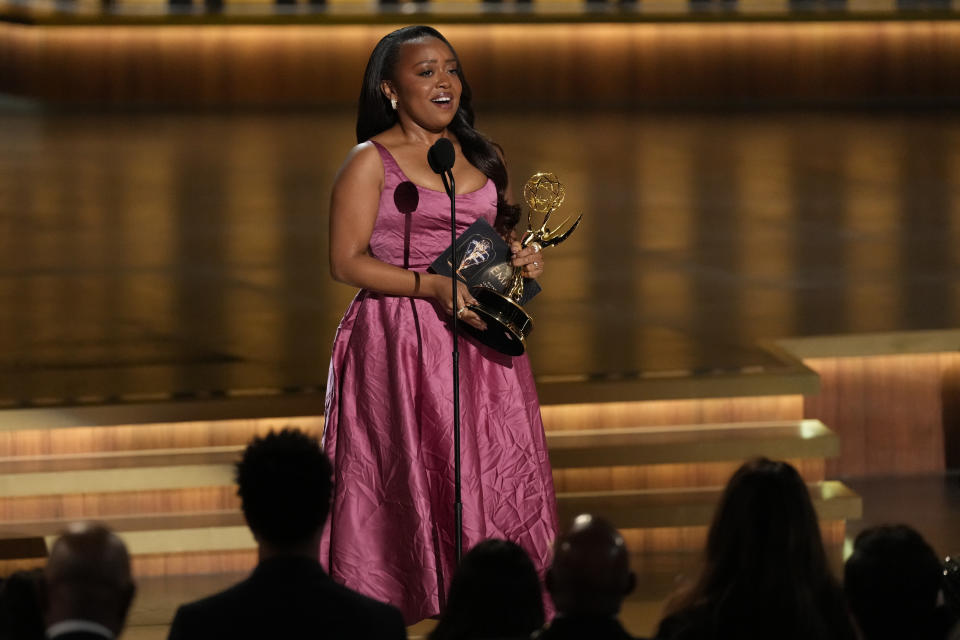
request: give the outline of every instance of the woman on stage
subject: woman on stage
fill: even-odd
[[[337,330],[328,379],[323,446],[333,462],[335,489],[328,529],[321,546],[321,561],[338,582],[401,608],[408,625],[441,612],[455,566],[451,315],[482,329],[482,320],[465,307],[475,301],[462,283],[454,300],[450,280],[425,270],[450,245],[450,203],[439,177],[428,167],[427,150],[442,136],[454,143],[458,235],[482,216],[509,240],[520,210],[510,202],[507,172],[497,147],[474,129],[471,93],[454,50],[437,30],[417,25],[397,30],[379,41],[367,64],[358,110],[357,145],[348,156],[335,181],[331,203],[330,262],[334,279],[360,288]],[[554,489],[533,377],[527,356],[509,358],[462,335],[460,351],[461,374],[463,550],[489,537],[505,538],[523,546],[542,575],[557,528]],[[543,254],[513,242],[514,262],[528,278],[543,274]]]

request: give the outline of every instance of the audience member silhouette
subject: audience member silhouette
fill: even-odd
[[[822,541],[817,517],[806,485],[795,469],[787,463],[760,458],[747,462],[736,471],[725,489],[708,532],[704,563],[696,581],[667,606],[668,617],[661,622],[656,638],[685,640],[692,639],[731,640],[852,640],[855,636],[845,605],[841,588],[831,574]]]
[[[129,555],[123,542],[107,528],[97,524],[79,523],[73,525],[55,542],[47,562],[42,585],[47,638],[58,640],[99,640],[116,638],[121,634],[135,591]]]
[[[40,569],[16,571],[0,584],[0,639],[33,640],[45,640],[45,625],[40,600],[41,584],[44,578],[44,571]]]
[[[436,627],[429,636],[429,640],[529,639],[530,634],[544,624],[543,595],[535,567],[526,552],[518,545],[504,540],[492,539],[479,543],[465,555],[451,583],[446,608]]]
[[[335,583],[323,570],[318,561],[319,540],[329,509],[332,479],[332,467],[316,440],[296,430],[286,429],[253,440],[237,465],[236,476],[244,516],[258,544],[259,564],[247,579],[222,592],[178,608],[168,636],[172,640],[223,638],[248,638],[401,639],[407,635],[399,610],[373,600]]]
[[[905,525],[887,525],[869,528],[858,535],[854,544],[854,551],[846,563],[844,574],[844,589],[848,603],[864,640],[944,640],[952,623],[952,617],[936,604],[941,587],[942,567],[934,551],[918,532]]]
[[[624,598],[635,589],[636,576],[630,569],[628,552],[625,542],[617,530],[601,518],[585,514],[577,517],[572,526],[556,543],[554,559],[546,577],[547,588],[557,610],[557,615],[548,627],[533,636],[538,640],[571,640],[587,638],[594,640],[630,640],[630,636],[617,620]]]

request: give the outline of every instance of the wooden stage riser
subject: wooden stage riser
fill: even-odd
[[[200,552],[173,554],[154,554],[133,557],[133,572],[139,576],[186,575],[196,575],[241,572],[252,570],[257,564],[257,553],[254,549],[240,551]]]
[[[201,512],[239,509],[240,503],[233,486],[207,488],[85,494],[32,496],[0,499],[0,521],[8,522],[56,519],[90,519],[137,514],[163,514]]]
[[[257,564],[257,550],[242,550],[237,551],[201,552],[136,555],[132,557],[132,569],[135,577],[169,576],[178,575],[206,575],[226,573],[245,572],[252,570]],[[24,560],[0,560],[0,576],[7,576],[15,571],[40,568],[46,565],[46,559],[28,559]]]
[[[0,458],[18,456],[57,455],[236,445],[246,444],[252,437],[289,426],[295,427],[319,437],[323,429],[323,416],[149,424],[0,431]],[[797,395],[654,401],[542,406],[541,410],[546,431],[560,431],[590,429],[763,421],[768,420],[797,420],[803,418],[803,397]]]
[[[138,556],[133,559],[135,574],[143,576],[194,574],[203,574],[250,570],[256,563],[256,553],[251,551],[231,551],[227,552],[168,554]],[[632,554],[651,552],[702,551],[706,541],[707,526],[654,529],[625,529],[623,533],[628,548]],[[825,547],[843,546],[845,532],[845,523],[841,521],[821,522],[821,530]]]
[[[553,470],[556,492],[569,492],[615,490],[683,488],[724,486],[743,461],[732,462],[652,465],[644,466]],[[796,467],[807,483],[825,479],[825,465],[822,459],[787,460]]]
[[[704,525],[694,527],[686,527],[646,529],[623,529],[622,533],[630,553],[634,554],[655,552],[702,551],[705,547],[708,528]],[[845,521],[825,521],[820,523],[824,546],[843,546],[846,528]]]
[[[806,416],[824,421],[840,437],[842,444],[840,457],[827,462],[827,476],[905,475],[937,472],[960,466],[960,354],[954,353],[917,354],[805,359],[805,363],[821,375],[821,394],[806,399]]]
[[[657,100],[768,99],[860,100],[866,98],[957,98],[960,94],[960,21],[841,21],[823,22],[446,25],[442,30],[457,48],[477,96],[485,102],[513,104],[588,103],[644,103]],[[398,25],[176,26],[33,26],[0,24],[0,91],[63,102],[205,105],[348,105],[356,100],[365,63],[376,41]]]
[[[242,521],[231,466],[251,437],[291,425],[318,436],[322,431],[322,416],[89,426],[85,423],[45,422],[62,416],[40,412],[22,416],[24,429],[10,422],[0,434],[0,534],[9,538],[45,537],[49,544],[68,521],[85,519],[110,521],[130,542],[138,575],[208,574],[249,570],[254,565],[253,541]],[[836,454],[836,438],[819,422],[802,420],[803,396],[782,395],[543,406],[543,414],[557,468],[554,474],[564,518],[580,511],[604,512],[627,527],[700,524],[707,521],[712,499],[744,459],[762,450],[789,459],[811,484],[825,479],[823,457]],[[638,550],[684,551],[701,547],[703,526],[632,532]],[[628,490],[652,490],[638,494],[609,494]],[[829,506],[824,517],[839,517]],[[127,420],[137,419],[126,409]]]
[[[763,421],[768,420],[798,420],[803,418],[803,397],[798,395],[740,397],[587,404],[551,405],[541,407],[544,424],[547,431],[558,431],[601,428],[606,429],[646,426],[660,426]]]
[[[262,435],[270,431],[292,426],[319,437],[323,427],[323,416],[304,417],[149,424],[0,431],[0,457],[29,456],[53,454],[77,454],[101,452],[135,451],[153,449],[170,449],[235,445],[244,445],[256,435]]]
[[[90,519],[131,514],[152,514],[217,511],[239,509],[235,486],[201,488],[51,495],[0,498],[0,521],[28,521],[54,519]],[[725,485],[730,476],[741,465],[740,460],[724,463],[669,464],[643,466],[553,470],[556,492],[709,487]],[[807,460],[789,460],[809,483],[824,479],[824,460]]]
[[[0,560],[0,578],[4,578],[15,572],[31,570],[43,568],[46,564],[46,559],[42,558],[30,558],[28,559],[6,560]]]

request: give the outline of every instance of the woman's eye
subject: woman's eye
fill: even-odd
[[[428,77],[433,74],[432,70],[427,70],[420,72],[420,74],[419,75],[423,77]]]
[[[459,69],[457,68],[453,68],[448,70],[448,72],[452,74],[457,75],[459,74]]]

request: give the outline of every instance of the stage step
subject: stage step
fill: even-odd
[[[243,515],[238,509],[200,512],[163,513],[99,517],[95,519],[119,533],[140,532],[158,532],[174,530],[199,529],[209,529],[227,527],[245,527]],[[71,522],[72,518],[59,518],[57,519],[10,521],[0,523],[0,539],[13,538],[24,538],[29,536],[44,537],[55,537]]]
[[[249,529],[244,525],[239,526],[191,528],[122,532],[118,535],[125,541],[135,563],[139,556],[199,553],[219,553],[227,551],[255,551],[257,547],[256,543]],[[53,539],[47,539],[49,544]]]
[[[557,498],[561,522],[569,522],[578,514],[587,512],[605,516],[622,529],[707,526],[723,491],[722,486],[699,489],[560,493]],[[114,528],[129,543],[132,554],[167,553],[222,549],[251,549],[256,548],[238,509],[193,513],[166,513],[107,517],[98,519]],[[862,511],[861,498],[841,483],[834,480],[810,484],[809,489],[821,521],[837,521],[861,517]],[[0,524],[0,538],[22,539],[30,536],[52,538],[69,523],[71,519],[49,519],[37,521],[7,522]]]
[[[11,474],[119,469],[168,466],[203,465],[231,465],[237,460],[244,449],[246,445],[237,444],[221,446],[201,446],[185,448],[165,448],[90,452],[82,453],[12,456],[0,457],[0,476]]]
[[[716,506],[721,498],[723,487],[710,487],[693,489],[671,489],[628,491],[610,491],[563,493],[557,495],[559,517],[562,523],[570,522],[579,513],[590,513],[605,516],[619,529],[682,527],[706,526],[710,524]],[[824,481],[808,485],[820,521],[836,521],[861,518],[862,513],[862,501],[858,495],[838,481]]]
[[[818,420],[764,422],[582,430],[549,432],[547,438],[552,466],[557,469],[735,461],[761,455],[773,458],[823,458],[837,455],[839,444],[835,435]],[[244,445],[233,445],[123,450],[58,454],[40,454],[0,457],[0,498],[123,491],[138,491],[225,486],[233,484],[233,464],[241,455]]]
[[[547,432],[547,441],[553,468],[568,468],[741,460],[756,456],[776,458],[812,458],[837,456],[840,444],[836,436],[818,420],[781,421],[578,430]],[[32,477],[37,484],[51,481],[54,475],[60,478],[62,486],[70,486],[73,491],[98,491],[104,489],[86,487],[85,478],[115,478],[110,486],[132,490],[118,471],[132,470],[142,475],[144,468],[166,468],[154,477],[179,476],[179,470],[202,466],[212,470],[199,486],[207,486],[213,479],[224,479],[246,446],[241,444],[216,446],[198,446],[175,448],[154,448],[73,453],[24,455],[0,457],[0,496],[30,495],[33,490],[25,486]],[[185,480],[166,480],[156,484],[150,488],[168,488],[187,485]],[[150,480],[143,480],[140,485],[150,484]],[[52,474],[48,481],[43,474]],[[79,472],[68,476],[65,472]]]
[[[782,421],[720,424],[708,424],[547,432],[547,439],[552,467],[556,469],[572,468],[745,460],[759,455],[775,459],[836,457],[839,452],[839,439],[819,420]]]
[[[8,422],[0,431],[0,543],[7,541],[10,552],[0,551],[0,572],[27,557],[14,552],[24,541],[47,545],[69,523],[79,519],[100,520],[115,529],[128,543],[139,575],[199,574],[250,569],[256,558],[256,543],[245,526],[234,487],[234,465],[251,437],[291,425],[317,435],[322,428],[322,417],[303,415],[278,418],[240,419],[224,405],[225,418],[185,422],[172,421],[169,408],[160,407],[150,415],[168,421],[93,425],[93,419],[106,410],[85,410],[57,421],[50,413],[20,412],[19,429]],[[640,541],[646,528],[656,540],[637,549],[696,549],[720,496],[721,486],[741,461],[756,456],[791,460],[810,484],[822,520],[836,521],[859,516],[859,499],[839,483],[823,481],[823,459],[838,455],[838,438],[820,421],[798,419],[799,398],[726,398],[544,407],[548,445],[563,523],[582,511],[603,514]],[[268,407],[242,402],[242,408],[267,414]]]
[[[233,465],[218,465],[185,465],[92,470],[10,474],[0,475],[0,498],[23,497],[70,493],[102,493],[114,491],[134,491],[182,488],[186,489],[229,485],[233,480]]]

